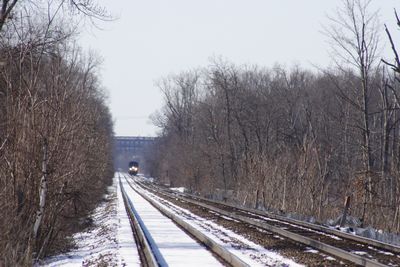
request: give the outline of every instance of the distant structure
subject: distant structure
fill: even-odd
[[[133,160],[139,162],[140,172],[146,173],[146,165],[144,160],[145,154],[148,150],[155,142],[156,138],[154,137],[125,136],[114,136],[114,166],[116,170],[128,171],[128,163]]]

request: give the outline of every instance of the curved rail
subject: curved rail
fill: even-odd
[[[369,259],[362,255],[358,255],[340,248],[321,242],[315,239],[304,236],[281,228],[270,224],[265,221],[260,221],[260,219],[249,218],[249,217],[233,213],[230,211],[226,211],[211,205],[205,204],[195,200],[191,199],[180,194],[173,194],[159,191],[158,189],[158,193],[166,195],[168,197],[178,197],[187,202],[192,204],[197,205],[217,213],[260,228],[280,235],[292,240],[315,248],[332,255],[352,262],[362,266],[388,266],[375,260]],[[146,190],[153,190],[145,185],[141,184]],[[224,203],[217,203],[226,206],[229,206]],[[308,224],[302,225],[311,228]],[[317,229],[322,232],[322,227]],[[236,207],[231,207],[238,210],[240,209]],[[266,214],[262,214],[262,216],[266,216]],[[249,209],[244,211],[249,212]],[[278,217],[273,219],[278,220]],[[252,209],[250,212],[254,212]],[[290,223],[294,223],[292,220]],[[210,202],[212,201],[206,200]]]

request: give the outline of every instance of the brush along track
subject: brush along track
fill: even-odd
[[[400,266],[400,257],[396,255],[398,247],[392,246],[385,244],[379,248],[379,242],[366,239],[361,242],[345,238],[345,234],[335,235],[336,230],[328,229],[331,231],[324,231],[326,228],[319,226],[312,228],[312,224],[302,223],[302,225],[297,224],[295,220],[280,220],[277,216],[273,217],[267,215],[259,211],[244,209],[195,197],[192,196],[167,192],[156,187],[150,188],[142,183],[140,184],[148,190],[152,190],[169,198],[178,198],[182,201],[200,206],[209,210],[242,222],[273,232],[282,236],[315,248],[339,258],[348,260],[358,265],[367,266]],[[387,249],[393,247],[391,251]]]

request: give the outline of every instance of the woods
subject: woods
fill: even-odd
[[[241,67],[228,63],[218,62],[210,67],[170,77],[160,85],[165,97],[165,106],[156,119],[163,131],[159,141],[157,157],[153,162],[156,177],[173,186],[184,186],[203,195],[233,194],[230,199],[241,205],[309,215],[320,219],[335,218],[340,215],[345,197],[352,196],[351,214],[365,220],[366,225],[373,225],[393,231],[399,231],[399,127],[395,96],[398,92],[397,82],[386,72],[375,71],[370,77],[371,92],[368,103],[369,136],[371,169],[366,172],[365,157],[364,113],[358,104],[362,85],[356,72],[343,72],[314,73],[295,67],[289,70],[279,67],[271,69],[261,69],[257,67]],[[346,98],[341,94],[344,90],[353,94]]]
[[[160,79],[157,84],[164,98],[164,105],[151,119],[161,130],[151,151],[146,151],[147,162],[141,163],[161,183],[174,187],[185,187],[192,193],[246,207],[326,221],[341,216],[346,202],[346,214],[355,218],[356,225],[400,234],[400,59],[396,42],[396,31],[379,22],[379,14],[371,8],[372,0],[342,0],[337,12],[330,15],[322,30],[328,43],[326,50],[331,54],[332,66],[309,69],[296,65],[288,67],[277,64],[271,67],[235,64],[226,59],[214,58],[205,67],[188,70]],[[73,248],[71,235],[90,223],[86,221],[87,216],[100,201],[113,176],[113,120],[108,106],[108,98],[99,78],[101,59],[93,53],[84,53],[77,43],[78,32],[83,22],[112,19],[105,9],[90,0],[54,0],[42,1],[0,0],[0,211],[0,266],[31,266],[44,258]],[[232,9],[211,10],[208,28],[194,27],[196,19],[203,19],[203,14],[192,13],[192,6],[184,6],[185,15],[154,8],[153,4],[135,4],[135,8],[143,8],[137,14],[146,15],[136,20],[149,25],[130,25],[106,41],[115,62],[107,69],[114,72],[114,87],[133,89],[122,92],[118,99],[120,121],[125,119],[125,126],[140,128],[145,110],[140,104],[144,103],[147,78],[174,64],[174,60],[188,57],[179,45],[191,44],[190,53],[199,52],[211,42],[205,37],[217,39],[226,33],[226,41],[250,38],[236,47],[243,49],[270,43],[261,38],[260,28],[253,26],[258,38],[251,39],[250,27],[244,23],[231,32],[224,29],[237,21],[233,7],[227,24],[213,26],[223,17],[218,14]],[[136,148],[130,151],[122,144],[121,162],[136,160],[139,153]],[[296,52],[296,34],[290,32],[282,34],[294,37],[288,42]],[[263,14],[257,14],[257,24],[269,23]],[[381,54],[386,41],[391,46],[390,55]],[[167,29],[171,25],[182,31],[175,35]],[[400,16],[395,12],[393,18],[400,28]],[[163,59],[159,51],[172,51]],[[165,22],[173,17],[179,19],[170,24]],[[283,32],[283,24],[273,26]],[[171,52],[178,46],[178,57]],[[118,172],[128,167],[121,163]],[[278,44],[282,39],[271,35]],[[171,15],[159,20],[164,13]],[[193,16],[193,21],[182,23]]]
[[[75,12],[88,10],[72,1],[68,3],[64,1],[46,3],[45,7],[28,2],[8,1],[0,1],[3,7],[0,19],[0,123],[0,209],[2,213],[0,220],[0,266],[27,266],[47,255],[67,249],[71,246],[67,238],[80,227],[79,223],[101,198],[113,176],[112,155],[113,123],[106,102],[106,97],[98,80],[97,71],[100,62],[95,56],[83,54],[76,44],[74,24],[64,22],[67,17],[61,10],[68,8]]]
[[[201,195],[228,200],[240,205],[280,212],[311,216],[321,221],[336,218],[342,214],[344,199],[351,198],[350,214],[358,219],[361,226],[371,226],[393,232],[400,233],[400,196],[399,89],[399,63],[396,47],[387,28],[386,31],[393,48],[394,62],[382,61],[378,51],[381,40],[377,14],[370,10],[370,1],[346,0],[336,14],[330,18],[331,24],[324,28],[330,44],[335,67],[311,72],[296,65],[290,69],[279,66],[264,68],[256,66],[239,66],[220,60],[214,60],[208,67],[182,73],[162,80],[159,86],[164,95],[164,108],[152,118],[162,130],[156,159],[152,159],[155,177],[172,186],[184,186]]]

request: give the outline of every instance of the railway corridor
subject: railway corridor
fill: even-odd
[[[77,248],[65,254],[57,255],[41,262],[39,266],[211,266],[360,266],[400,266],[400,257],[397,251],[398,247],[380,247],[380,244],[369,240],[345,240],[347,234],[335,235],[335,231],[323,232],[327,230],[320,226],[314,226],[277,217],[269,217],[261,211],[247,210],[181,193],[153,184],[143,177],[133,177],[125,173],[115,173],[113,186],[109,187],[109,193],[105,196],[105,200],[91,217],[93,225],[84,232],[78,233],[74,236]],[[301,237],[313,241],[309,244],[303,240],[296,241]],[[356,260],[346,260],[351,253]],[[341,252],[333,256],[332,250]],[[280,231],[277,232],[273,229],[272,225]],[[348,247],[339,244],[343,241]]]
[[[132,177],[126,174],[118,173],[117,175],[120,181],[120,189],[129,199],[126,204],[128,214],[131,209],[134,218],[142,230],[151,248],[152,253],[157,261],[156,266],[261,266],[303,266],[275,252],[270,251],[225,228],[206,218],[202,218],[163,199],[144,189],[137,184]],[[144,250],[142,245],[138,245],[139,249]],[[140,232],[136,228],[133,232]],[[136,240],[141,239],[136,236]]]

